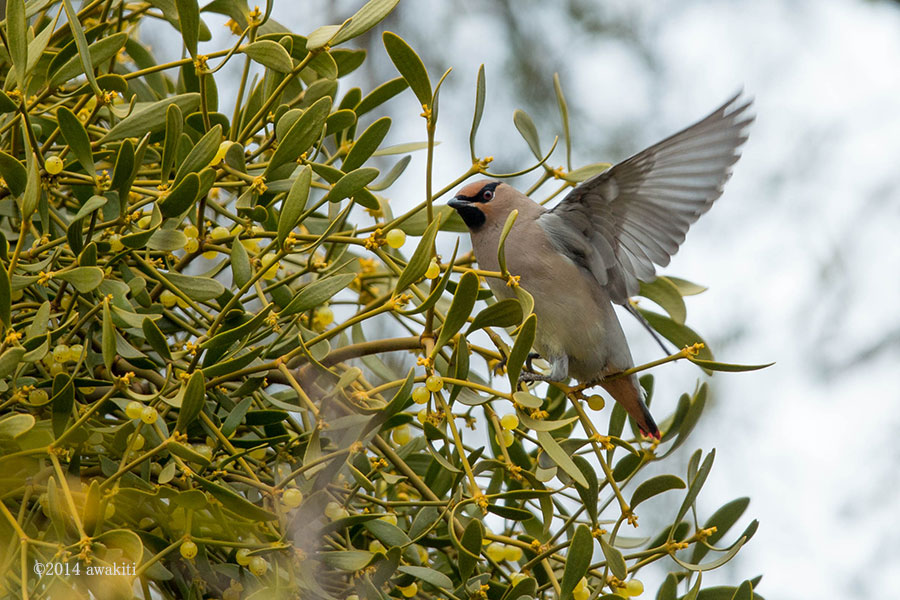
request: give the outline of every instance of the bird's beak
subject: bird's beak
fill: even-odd
[[[457,210],[469,204],[469,202],[457,196],[448,201],[447,204],[453,208]]]

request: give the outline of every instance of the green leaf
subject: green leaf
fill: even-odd
[[[774,362],[765,364],[753,365],[747,365],[726,363],[704,360],[688,356],[689,361],[705,369],[712,371],[735,372],[742,372],[760,370],[771,366],[775,364]]]
[[[187,428],[199,415],[203,407],[206,395],[205,388],[205,379],[202,371],[198,370],[192,373],[186,385],[181,406],[176,424],[175,430],[181,432],[185,432]]]
[[[611,163],[593,163],[568,172],[563,177],[564,180],[574,183],[579,183],[608,170],[612,166]]]
[[[570,417],[559,420],[546,420],[536,419],[521,411],[519,418],[524,427],[530,430],[537,431],[554,431],[567,426],[578,420],[577,416]]]
[[[200,181],[199,176],[195,173],[187,173],[174,188],[157,201],[160,211],[165,218],[172,218],[182,214],[190,208],[197,198],[200,186]]]
[[[311,309],[320,305],[348,286],[356,277],[356,273],[344,273],[321,278],[303,287],[294,297],[288,305],[279,312],[279,316],[286,316]]]
[[[581,524],[576,529],[572,537],[566,557],[563,575],[560,585],[560,599],[565,600],[572,598],[572,594],[579,581],[584,577],[591,563],[593,552],[593,538],[587,525]]]
[[[200,344],[201,349],[218,348],[224,348],[229,346],[234,342],[253,332],[262,325],[266,317],[271,310],[273,305],[271,303],[267,305],[249,320],[235,327],[217,333],[211,338],[204,341]]]
[[[289,234],[293,230],[306,207],[308,200],[311,183],[312,170],[308,165],[304,165],[295,179],[282,205],[278,220],[277,233],[278,246],[282,247]]]
[[[192,58],[197,58],[197,52],[200,23],[198,0],[175,0],[180,28],[185,45]]]
[[[24,0],[6,0],[6,28],[10,57],[15,68],[18,87],[21,91],[25,89],[25,81],[27,73],[28,55],[28,41],[27,37],[28,27]]]
[[[154,133],[160,131],[165,127],[167,110],[170,105],[177,105],[183,113],[192,113],[198,108],[200,100],[200,93],[187,93],[181,95],[173,96],[136,109],[132,114],[118,123],[102,138],[100,142],[108,142],[133,137],[142,137],[147,133]]]
[[[554,74],[553,80],[554,82],[554,88],[557,98],[566,149],[567,169],[571,170],[571,139],[569,121],[568,107],[562,89],[558,72]]]
[[[692,345],[696,343],[703,343],[704,347],[699,351],[698,358],[704,360],[713,360],[714,358],[708,346],[700,336],[693,330],[683,325],[680,325],[670,318],[660,314],[638,308],[639,313],[643,316],[654,329],[679,348]]]
[[[147,243],[147,248],[152,250],[167,251],[171,252],[183,248],[188,239],[186,235],[180,231],[175,229],[157,229],[150,237]]]
[[[516,403],[528,408],[540,409],[543,403],[543,400],[527,392],[521,391],[513,392],[513,397]]]
[[[229,438],[237,428],[243,421],[247,412],[252,404],[254,398],[248,396],[242,400],[232,409],[221,428],[222,434]]]
[[[143,558],[143,545],[140,538],[134,531],[123,529],[115,529],[104,532],[93,539],[106,547],[119,549],[132,563],[139,563]]]
[[[399,36],[391,32],[384,32],[382,37],[384,45],[390,58],[401,75],[411,88],[422,106],[430,107],[432,100],[432,90],[427,71],[422,61],[412,48]]]
[[[51,424],[54,435],[57,439],[63,434],[72,415],[72,409],[74,404],[75,394],[75,389],[72,380],[63,374],[59,374],[54,378],[53,385],[54,394],[51,400],[52,407]]]
[[[749,497],[741,497],[727,503],[714,512],[709,518],[703,526],[703,529],[709,529],[715,527],[716,531],[709,536],[706,541],[708,545],[715,545],[734,525],[743,515],[749,505],[750,501]],[[691,563],[699,563],[702,559],[710,550],[709,546],[702,544],[694,544],[691,559]]]
[[[255,505],[236,493],[225,487],[219,485],[200,476],[195,474],[192,479],[197,481],[201,486],[223,504],[225,508],[239,516],[254,521],[264,521],[275,520],[279,517],[271,512]],[[324,556],[335,553],[325,553]]]
[[[105,196],[93,195],[82,206],[72,218],[73,222],[78,220],[88,215],[99,208],[107,204],[108,200]]]
[[[11,314],[11,286],[8,274],[4,267],[0,265],[0,323],[2,323],[2,327],[0,327],[0,335],[5,336],[5,329],[12,327]]]
[[[359,118],[400,93],[408,87],[406,80],[402,76],[388,81],[380,85],[374,89],[361,100],[354,110]]]
[[[677,600],[677,588],[678,580],[674,574],[669,573],[659,589],[656,600]]]
[[[440,219],[436,218],[428,227],[425,231],[421,239],[407,265],[401,273],[395,288],[395,293],[399,294],[412,284],[422,278],[427,270],[429,264],[433,253],[434,242],[440,223]]]
[[[364,5],[352,16],[347,24],[340,28],[336,35],[331,39],[330,44],[334,46],[354,38],[368,31],[377,24],[386,18],[389,13],[394,9],[400,0],[370,0]]]
[[[223,294],[225,290],[224,286],[219,282],[211,278],[199,276],[189,276],[174,272],[160,273],[163,277],[169,281],[171,285],[185,293],[190,298],[197,301],[205,301],[217,298]]]
[[[712,467],[715,456],[715,449],[713,449],[704,460],[696,475],[691,483],[685,498],[673,522],[678,523],[683,518],[695,501]]]
[[[753,600],[754,596],[753,590],[753,586],[749,580],[744,580],[740,585],[734,593],[731,600]]]
[[[280,142],[271,158],[264,174],[266,176],[277,168],[286,163],[297,159],[313,145],[322,134],[326,119],[330,111],[332,101],[331,97],[326,96],[316,101],[301,115],[291,127]]]
[[[95,66],[101,65],[114,58],[125,46],[128,36],[127,32],[121,32],[104,37],[83,49],[78,42],[79,38],[75,37],[78,47],[78,55],[72,57],[52,73],[48,84],[51,88],[55,88],[85,72],[92,89],[98,94],[103,94],[94,75]],[[65,0],[66,5],[70,6],[70,0]],[[81,29],[79,24],[77,29]]]
[[[532,152],[539,160],[543,160],[543,155],[541,151],[539,137],[536,126],[530,116],[521,109],[515,109],[513,116],[514,125],[528,145]]]
[[[471,159],[473,163],[478,159],[475,149],[475,142],[476,136],[483,114],[486,92],[484,64],[480,64],[476,79],[476,84],[475,107],[473,115],[473,120],[469,136],[469,140]]]
[[[578,484],[584,487],[590,486],[581,471],[575,464],[567,452],[563,450],[549,432],[537,431],[537,438],[540,445],[550,458],[555,463]]]
[[[0,173],[13,196],[17,197],[22,195],[26,188],[28,174],[25,167],[19,160],[0,150]]]
[[[341,171],[348,172],[360,167],[369,159],[384,139],[390,129],[392,121],[389,117],[382,117],[371,124],[359,137],[354,143],[345,157],[341,166]]]
[[[411,543],[409,537],[397,526],[383,520],[377,519],[376,520],[368,521],[363,525],[370,533],[389,548],[396,546],[405,546]]]
[[[108,371],[112,371],[112,365],[116,357],[116,336],[108,301],[103,299],[102,336],[101,346],[103,361]]]
[[[324,552],[319,555],[319,559],[324,564],[338,570],[348,572],[355,572],[367,567],[375,556],[372,552],[357,550],[349,551],[336,551]]]
[[[687,296],[700,294],[708,289],[707,287],[673,276],[666,276],[666,278],[677,287],[682,296]]]
[[[533,345],[536,331],[536,316],[532,313],[525,320],[520,329],[507,360],[507,373],[511,388],[514,390],[518,389],[518,379],[525,361]]]
[[[433,355],[440,351],[443,347],[465,324],[475,304],[478,287],[478,278],[473,272],[467,271],[460,280],[440,331],[432,353]]]
[[[27,164],[27,178],[24,193],[21,199],[20,210],[24,218],[28,219],[35,212],[41,193],[41,179],[38,170],[38,161],[34,155],[30,154],[31,159]]]
[[[349,109],[344,108],[331,113],[326,120],[326,136],[335,135],[353,126],[357,121],[357,116],[355,112]]]
[[[524,509],[501,505],[490,504],[485,508],[488,512],[509,520],[521,521],[525,521],[534,517],[534,515],[529,511]]]
[[[507,298],[497,302],[480,311],[474,318],[472,323],[468,329],[467,334],[485,327],[510,327],[518,325],[523,320],[523,315],[521,303],[517,299]]]
[[[253,60],[279,73],[289,73],[294,67],[290,54],[287,51],[282,45],[274,41],[268,40],[259,40],[245,46],[240,50]]]
[[[663,308],[677,325],[684,325],[686,314],[686,309],[683,298],[678,289],[673,283],[664,277],[658,277],[651,283],[640,282],[639,296],[640,295],[651,300]]]
[[[618,579],[623,580],[627,577],[627,566],[624,558],[620,551],[614,547],[601,535],[598,539],[603,553],[606,558],[610,570]]]
[[[390,187],[399,177],[405,170],[411,160],[411,156],[407,155],[400,159],[389,171],[382,179],[369,185],[367,189],[375,191],[381,191]]]
[[[0,355],[0,379],[4,379],[12,374],[21,361],[26,352],[25,347],[10,347]]]
[[[34,426],[36,421],[33,415],[24,413],[14,413],[0,419],[0,440],[5,439],[14,439],[31,430]],[[0,357],[0,366],[4,360]]]
[[[437,570],[426,567],[401,565],[396,569],[400,572],[410,575],[439,589],[446,591],[453,589],[454,585],[451,579]]]
[[[54,273],[54,278],[69,282],[79,293],[87,293],[97,288],[103,280],[103,271],[100,267],[90,266],[82,266]]]
[[[377,169],[369,167],[363,167],[347,173],[338,180],[326,194],[324,199],[333,203],[355,195],[378,177],[379,173]]]
[[[231,262],[234,281],[238,286],[242,287],[250,281],[253,273],[248,254],[241,241],[238,237],[235,237],[231,249]]]
[[[652,478],[644,482],[637,487],[632,496],[630,503],[632,509],[642,502],[658,494],[674,489],[682,489],[686,487],[685,482],[680,478],[674,475],[668,474],[663,474]]]
[[[184,126],[184,118],[180,107],[176,104],[171,104],[166,107],[165,116],[165,137],[163,143],[162,155],[160,163],[161,173],[161,181],[167,182],[176,156],[177,150]]]
[[[171,354],[165,337],[151,318],[145,317],[142,323],[142,330],[147,341],[153,349],[163,358],[168,361],[172,360]]]
[[[215,156],[222,141],[222,125],[216,124],[195,144],[189,153],[182,162],[176,173],[175,180],[176,184],[182,180],[187,174],[200,171],[210,165]]]
[[[587,487],[581,486],[576,484],[576,489],[590,517],[592,523],[596,523],[598,517],[599,483],[594,467],[582,456],[574,455],[572,458],[576,465],[581,471],[588,483]]]
[[[483,532],[483,527],[480,521],[476,519],[472,519],[466,527],[460,540],[460,550],[457,560],[460,576],[463,581],[467,580],[474,569],[476,564],[479,559],[482,548]]]

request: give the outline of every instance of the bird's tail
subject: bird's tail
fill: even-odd
[[[636,422],[641,432],[646,436],[661,439],[661,434],[644,401],[642,391],[635,377],[633,376],[614,379],[605,382],[601,382],[601,386],[617,401]]]

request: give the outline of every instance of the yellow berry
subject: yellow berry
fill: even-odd
[[[332,309],[326,306],[315,311],[313,322],[313,329],[320,332],[325,330],[334,320],[334,314]]]
[[[268,564],[261,556],[255,556],[250,559],[249,564],[249,570],[254,574],[258,576],[262,576],[266,573],[268,568]]]
[[[414,582],[407,586],[398,586],[398,589],[405,598],[411,598],[417,594],[418,590],[418,585]]]
[[[183,233],[189,238],[194,238],[196,239],[199,235],[199,230],[194,224],[189,224],[184,227]]]
[[[398,520],[395,514],[391,513],[388,513],[378,518],[381,520],[389,523],[393,525],[397,525]]]
[[[423,404],[427,403],[430,397],[430,392],[425,386],[421,386],[414,389],[412,393],[412,398],[415,403],[419,404]]]
[[[590,590],[587,587],[582,589],[573,591],[572,596],[573,600],[588,600],[591,594]]]
[[[68,359],[73,362],[79,361],[84,350],[84,346],[81,344],[75,344],[69,347]]]
[[[587,588],[587,582],[588,584],[586,577],[582,577],[579,581],[574,589],[575,590],[582,590]]]
[[[109,502],[106,506],[104,512],[104,519],[111,519],[115,514],[116,510],[114,502]]]
[[[214,250],[209,250],[207,251],[202,253],[203,258],[210,259],[214,259],[218,253]]]
[[[133,439],[132,448],[135,450],[140,450],[145,445],[145,440],[143,436],[139,434],[135,434]]]
[[[140,520],[138,525],[140,529],[144,529],[144,530],[152,528],[155,524],[155,520],[150,517],[144,517],[140,519]]]
[[[424,425],[428,417],[428,413],[427,409],[421,409],[417,414],[417,419],[420,423],[420,424]]]
[[[42,389],[34,389],[29,392],[28,398],[28,402],[33,405],[37,405],[45,403],[49,398],[48,392]]]
[[[528,575],[520,572],[515,572],[510,577],[512,585],[515,586],[521,581],[528,578]]]
[[[273,253],[268,253],[261,257],[261,268],[263,271],[262,278],[266,280],[274,279],[277,275],[278,268],[278,264],[276,261],[277,255]]]
[[[198,239],[194,238],[188,238],[184,246],[184,250],[189,253],[195,253],[199,248],[199,243]]]
[[[57,362],[54,362],[49,369],[51,376],[55,377],[55,376],[64,372],[66,367],[62,364]]]
[[[283,492],[282,499],[283,503],[290,508],[295,508],[301,504],[303,499],[303,494],[298,488],[288,488]]]
[[[633,597],[641,595],[643,593],[644,589],[643,583],[639,580],[633,579],[625,583],[625,588],[620,588],[618,592],[621,595],[625,595],[629,597]]]
[[[205,444],[192,444],[191,447],[193,451],[202,456],[209,461],[211,461],[213,456],[213,452],[212,448]]]
[[[52,353],[53,359],[55,363],[63,364],[69,360],[69,350],[68,346],[62,344],[58,344],[54,349]]]
[[[391,248],[398,249],[403,246],[406,240],[406,233],[399,229],[392,229],[385,234],[385,239],[387,243]]]
[[[334,521],[349,516],[347,509],[337,502],[332,501],[327,504],[324,511],[325,516],[330,520]]]
[[[236,560],[239,565],[245,566],[249,563],[251,558],[250,555],[251,550],[248,548],[242,548],[236,551]]]
[[[160,294],[159,299],[162,305],[167,308],[171,308],[175,306],[178,298],[174,293],[169,290],[163,290]]]
[[[505,548],[504,558],[508,561],[514,562],[518,561],[522,558],[523,554],[522,549],[516,546],[508,545]]]
[[[439,375],[430,375],[426,380],[425,385],[428,391],[435,393],[439,391],[443,388],[443,378]]]
[[[45,167],[47,172],[51,175],[55,175],[60,173],[63,169],[63,162],[58,156],[52,156],[45,160]]]
[[[111,251],[118,252],[124,249],[124,245],[121,241],[119,234],[114,234],[110,236],[109,240]]]
[[[392,437],[393,441],[399,445],[403,445],[407,443],[411,440],[411,431],[409,425],[403,425],[398,427],[397,427],[392,430]]]
[[[438,277],[440,273],[440,267],[436,259],[433,258],[430,263],[425,273],[425,278],[430,279],[434,279]]]
[[[146,424],[151,424],[155,423],[158,417],[157,411],[154,407],[147,406],[142,410],[140,418]]]
[[[504,560],[506,555],[506,546],[499,542],[491,542],[486,549],[486,553],[489,559],[495,562],[500,562]]]
[[[511,431],[507,430],[503,430],[497,433],[496,440],[501,446],[508,448],[513,444],[515,440],[515,436]]]
[[[153,216],[148,214],[141,217],[137,222],[138,227],[145,229],[149,226]]]
[[[224,159],[227,151],[230,146],[233,142],[226,140],[220,144],[216,154],[212,160],[209,164],[210,167],[216,165]]]
[[[263,448],[258,448],[253,450],[248,453],[249,456],[255,460],[261,460],[265,457],[266,453],[266,447],[261,447]]]
[[[605,405],[605,401],[602,396],[598,395],[591,395],[587,400],[589,407],[593,410],[599,411],[603,409]]]
[[[422,546],[417,544],[414,546],[421,564],[426,564],[429,562],[429,558],[428,551]]]
[[[187,540],[180,545],[180,551],[181,555],[185,558],[190,559],[194,558],[197,554],[198,550],[196,543],[191,540]]]
[[[219,240],[227,238],[232,234],[226,227],[222,226],[215,226],[210,233],[210,238],[213,240]]]
[[[370,543],[368,548],[370,552],[375,553],[386,553],[386,549],[382,543],[377,540],[375,540]]]
[[[508,414],[501,417],[500,423],[503,429],[508,430],[513,430],[518,426],[519,422],[517,415],[513,414]]]

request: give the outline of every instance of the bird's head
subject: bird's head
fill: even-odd
[[[514,188],[495,180],[481,180],[465,185],[447,204],[455,209],[471,231],[476,231],[486,224],[498,223],[502,226],[510,212],[515,208],[516,194]]]

